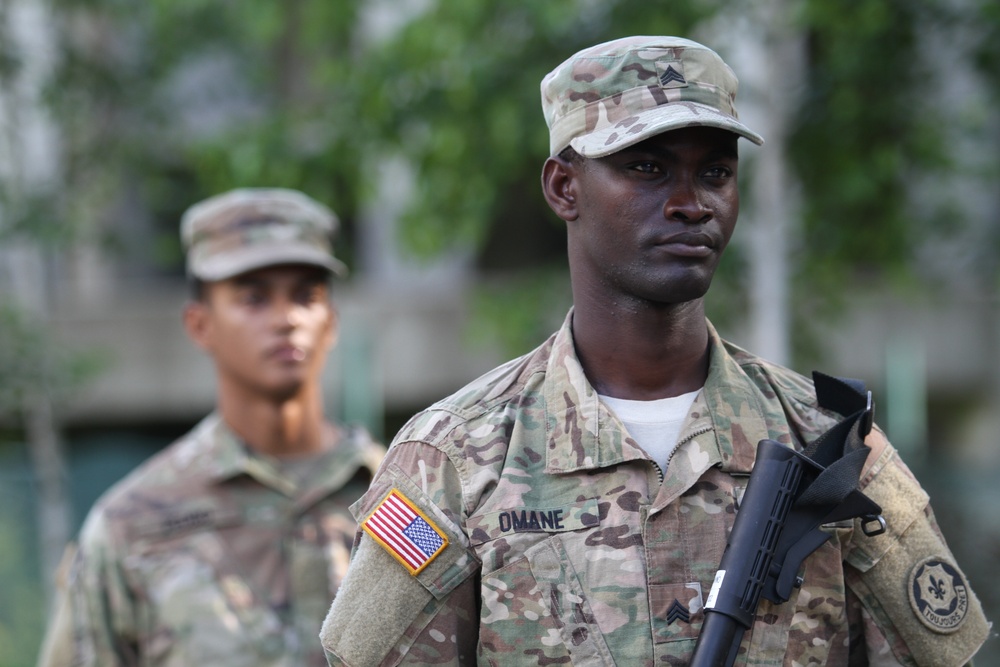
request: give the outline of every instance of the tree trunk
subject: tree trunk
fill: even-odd
[[[40,560],[46,599],[53,600],[55,574],[65,547],[70,537],[71,526],[64,458],[51,400],[45,392],[40,391],[30,400],[30,404],[25,406],[26,428],[37,487],[36,504],[36,513],[39,536]]]

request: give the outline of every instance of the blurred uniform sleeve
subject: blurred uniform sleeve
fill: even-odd
[[[960,666],[970,661],[989,635],[990,627],[980,603],[946,543],[929,504],[929,497],[881,433],[875,430],[866,441],[873,449],[869,459],[872,463],[862,480],[863,491],[882,507],[887,526],[886,534],[868,537],[857,529],[846,559],[851,568],[844,568],[848,585],[860,604],[852,635],[863,639],[869,666],[916,665],[923,667]]]
[[[79,546],[73,558],[64,589],[60,591],[55,613],[49,628],[39,660],[39,667],[85,667],[96,666],[109,667],[137,665],[137,609],[122,566],[124,555],[114,548],[105,517],[95,510],[88,518],[82,530]]]
[[[413,573],[384,546],[361,528],[349,570],[323,625],[321,637],[330,664],[357,667],[373,665],[448,665],[475,664],[479,621],[477,606],[479,564],[462,529],[464,512],[461,483],[455,467],[444,453],[422,443],[401,443],[392,447],[366,495],[351,508],[361,526],[393,490],[402,495],[446,537],[447,545],[417,573]]]
[[[37,663],[38,667],[68,667],[72,665],[73,653],[73,640],[72,617],[67,586],[67,578],[77,553],[77,546],[75,542],[66,546],[55,576],[55,598],[51,617],[39,653]]]

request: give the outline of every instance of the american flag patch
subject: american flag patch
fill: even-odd
[[[361,525],[363,529],[401,563],[407,568],[411,575],[416,575],[426,567],[433,559],[443,551],[448,542],[446,535],[422,512],[397,489],[393,489]]]

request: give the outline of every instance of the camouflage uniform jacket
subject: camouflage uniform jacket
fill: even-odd
[[[254,456],[215,413],[188,434],[138,468],[99,499],[85,523],[63,602],[69,605],[64,622],[53,624],[46,653],[56,656],[72,655],[72,665],[213,666],[278,666],[326,665],[315,633],[345,573],[356,527],[347,507],[365,491],[384,451],[361,430],[346,431],[335,450],[321,456],[304,479],[296,481],[280,471],[273,459]]]
[[[760,439],[769,438],[800,449],[840,419],[817,406],[811,381],[722,341],[710,325],[710,372],[705,386],[693,405],[667,470],[661,472],[599,399],[575,357],[569,317],[564,327],[534,352],[498,368],[410,420],[395,439],[368,493],[352,509],[363,526],[347,577],[320,634],[331,666],[464,664],[505,665],[687,665],[704,617],[703,609]],[[753,628],[745,634],[737,665],[961,665],[986,638],[988,624],[941,538],[924,492],[877,429],[867,439],[872,448],[862,479],[867,494],[883,506],[890,532],[868,539],[850,520],[830,529],[835,536],[804,562],[804,586],[784,605],[761,602]],[[395,495],[448,543],[415,573],[372,536],[385,498]],[[931,566],[956,582],[943,593],[951,609],[933,608],[921,617],[924,594],[908,595],[907,587]]]

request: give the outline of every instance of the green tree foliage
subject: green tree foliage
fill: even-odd
[[[791,143],[791,160],[805,190],[804,249],[808,258],[805,275],[826,273],[842,280],[849,272],[862,272],[866,276],[904,267],[920,237],[919,226],[922,222],[911,209],[907,190],[915,175],[928,171],[939,171],[948,166],[938,106],[924,102],[937,74],[920,33],[952,21],[952,1],[856,0],[846,12],[844,4],[810,0],[802,6],[802,24],[808,35],[809,53],[808,87]]]
[[[982,122],[986,126],[987,132],[1000,133],[1000,114],[997,110],[1000,105],[1000,4],[994,0],[979,0],[976,15],[966,18],[972,22],[973,29],[978,36],[975,53],[980,75],[988,84],[990,95],[986,102]],[[995,287],[1000,286],[1000,224],[994,219],[989,226],[990,233],[986,241],[984,252],[989,259],[989,274]],[[994,154],[991,167],[983,174],[976,174],[985,180],[987,191],[994,192],[994,210],[1000,210],[1000,196],[997,192],[996,183],[1000,181],[1000,160],[996,160]]]
[[[114,0],[53,0],[62,28],[60,64],[49,88],[49,99],[58,116],[66,138],[65,175],[69,194],[65,214],[81,224],[101,227],[125,198],[151,214],[160,240],[150,248],[125,248],[146,262],[177,271],[181,255],[175,231],[181,212],[196,200],[236,186],[283,186],[300,188],[337,207],[349,229],[361,181],[355,120],[360,117],[351,82],[354,65],[353,45],[359,2],[310,0],[226,2],[159,0],[129,4]]]
[[[987,277],[995,268],[999,248],[993,231],[994,248],[969,251],[969,266],[927,267],[919,260],[935,240],[963,238],[972,246],[996,223],[981,219],[952,183],[959,179],[964,187],[994,188],[1000,162],[991,150],[984,151],[993,167],[984,169],[955,151],[959,138],[977,148],[995,144],[997,127],[986,128],[966,100],[947,92],[952,70],[962,79],[974,74],[977,53],[995,96],[1000,80],[996,75],[998,20],[996,2],[958,3],[948,0],[858,0],[849,4],[802,0],[795,15],[808,41],[807,85],[789,144],[789,162],[803,189],[802,229],[793,285],[798,349],[809,344],[808,329],[827,324],[849,294],[887,283],[899,289],[935,288],[941,272],[964,271],[967,276]],[[974,280],[963,280],[964,289],[972,288]]]
[[[101,371],[109,362],[105,351],[70,349],[56,342],[51,332],[46,330],[43,324],[25,313],[23,309],[0,299],[0,335],[3,341],[0,345],[0,424],[9,424],[12,420],[21,416],[23,408],[38,392],[44,392],[57,403]],[[0,431],[0,441],[4,437]]]
[[[386,150],[401,151],[419,171],[420,194],[403,219],[405,237],[418,252],[434,253],[453,243],[466,243],[482,249],[495,227],[498,234],[508,233],[514,217],[527,218],[528,226],[545,225],[552,217],[541,198],[539,183],[540,167],[547,154],[548,136],[540,107],[540,81],[547,72],[578,49],[628,34],[683,34],[712,13],[714,3],[672,2],[670,12],[650,11],[648,3],[631,0],[604,2],[511,0],[505,3],[469,1],[436,3],[375,49],[365,63],[365,77],[380,84],[367,90],[361,104],[372,121],[373,136]]]
[[[970,17],[974,26],[980,31],[976,49],[977,61],[982,71],[983,75],[991,80],[994,100],[1000,99],[1000,4],[992,0],[978,0],[974,16]]]

